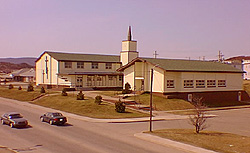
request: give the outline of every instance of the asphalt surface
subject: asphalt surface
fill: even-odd
[[[182,153],[186,151],[175,148],[154,143],[139,139],[133,135],[147,129],[147,123],[102,123],[88,122],[74,117],[74,115],[68,117],[68,123],[64,126],[49,125],[40,121],[39,118],[44,112],[51,111],[51,109],[33,105],[27,105],[27,103],[8,99],[0,98],[0,114],[10,111],[17,111],[24,115],[25,118],[29,120],[30,127],[19,129],[13,129],[6,125],[0,125],[0,144],[19,152],[44,153],[93,153],[123,153],[133,152],[146,153]]]
[[[6,146],[18,152],[39,152],[43,153],[56,152],[70,152],[74,153],[83,152],[119,152],[138,152],[142,153],[147,152],[167,152],[171,153],[188,152],[212,152],[207,150],[170,141],[165,139],[165,141],[161,139],[147,135],[147,136],[141,134],[142,131],[148,131],[148,122],[138,122],[138,119],[122,120],[102,120],[89,118],[68,113],[63,113],[68,117],[69,123],[65,126],[52,126],[46,123],[40,123],[39,116],[45,112],[54,110],[22,102],[1,98],[0,99],[0,114],[9,111],[20,111],[29,121],[31,126],[29,128],[21,129],[12,129],[6,125],[0,126],[0,146]],[[250,136],[250,124],[249,120],[250,116],[250,108],[242,108],[240,109],[228,109],[216,111],[210,111],[210,114],[214,117],[207,119],[208,130],[232,133],[246,136]],[[158,121],[153,121],[153,129],[176,128],[193,128],[188,122],[187,117],[173,115],[163,112],[159,112]],[[162,121],[163,117],[167,120]]]

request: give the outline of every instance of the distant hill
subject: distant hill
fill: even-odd
[[[15,63],[4,62],[0,62],[0,72],[9,73],[15,70],[18,70],[24,68],[33,68],[36,66],[32,66],[26,63],[14,64]]]
[[[0,58],[0,62],[4,62],[16,64],[27,63],[29,65],[34,67],[35,65],[35,60],[38,58],[29,57],[26,57],[22,58]]]

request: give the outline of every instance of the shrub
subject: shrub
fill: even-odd
[[[195,97],[197,98],[193,98],[193,102],[190,102],[194,105],[195,109],[195,113],[192,117],[191,115],[189,116],[190,122],[190,124],[194,126],[195,128],[195,132],[197,133],[201,133],[199,132],[207,128],[206,121],[207,121],[206,112],[206,108],[207,108],[205,104],[203,102],[203,98],[201,97]]]
[[[96,102],[99,106],[102,102],[102,96],[99,95],[95,97],[95,104]]]
[[[77,100],[84,100],[84,95],[81,90],[77,95]]]
[[[40,93],[45,93],[45,91],[44,87],[41,87]]]
[[[115,104],[115,108],[116,112],[120,113],[124,113],[126,108],[126,106],[124,102],[121,102],[120,98],[119,101],[118,100]]]
[[[61,96],[62,95],[63,96],[67,96],[68,95],[65,89],[63,89],[62,92]]]
[[[131,87],[131,85],[127,82],[125,85],[125,89],[122,90],[122,94],[130,94],[132,92]]]
[[[18,90],[22,90],[22,87],[20,86],[19,85]]]
[[[9,84],[9,89],[13,89],[14,88],[12,84]]]
[[[27,90],[29,92],[34,91],[33,85],[31,84],[29,84]]]

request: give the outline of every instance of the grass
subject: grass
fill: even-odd
[[[127,118],[142,117],[146,117],[149,115],[147,114],[142,113],[135,111],[133,111],[128,109],[127,108],[125,113],[117,113],[115,110],[115,106],[107,103],[103,103],[100,105],[98,105],[94,103],[94,99],[88,97],[84,97],[87,99],[83,100],[76,100],[76,95],[72,94],[68,94],[68,96],[54,95],[50,95],[34,102],[32,103],[39,105],[68,112],[80,115],[96,118],[114,119],[119,118]]]
[[[200,134],[196,134],[193,129],[163,129],[161,130],[156,130],[149,134],[151,134],[156,135],[160,137],[169,139],[200,147],[219,152],[228,153],[233,153],[237,152],[246,153],[250,153],[250,148],[249,150],[250,142],[250,137],[243,136],[234,134],[217,132],[211,131],[201,131],[201,133]],[[148,133],[150,132],[145,132]]]
[[[100,91],[102,92],[98,91],[98,93],[100,93],[102,95],[113,97],[123,94],[122,93],[121,91]]]
[[[155,95],[153,95],[153,107],[157,110],[161,111],[178,110],[193,109],[194,107],[193,105],[188,102],[184,100],[178,99],[169,99]],[[150,101],[150,94],[144,93],[146,94],[139,95],[134,97],[130,97],[127,99],[135,100],[135,101],[144,105],[148,105],[149,107]]]
[[[31,92],[27,92],[27,89],[18,90],[18,88],[9,89],[6,87],[0,87],[0,97],[9,98],[9,99],[13,99],[21,101],[30,101],[35,98],[39,96],[40,95],[41,95],[40,91],[39,89],[35,89],[35,90]]]

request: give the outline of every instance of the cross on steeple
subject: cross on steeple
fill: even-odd
[[[131,26],[129,26],[128,33],[128,41],[131,41],[132,39]]]
[[[48,60],[46,55],[45,60],[45,72],[48,80],[48,64],[47,66]]]

